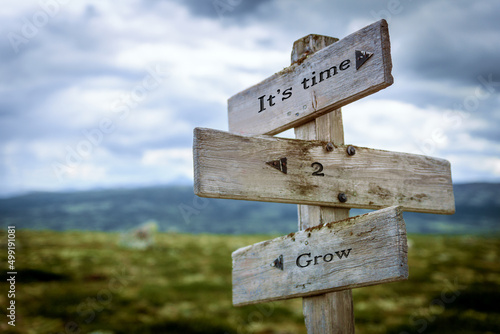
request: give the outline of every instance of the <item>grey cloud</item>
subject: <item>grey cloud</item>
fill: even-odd
[[[189,9],[192,14],[204,17],[219,19],[232,18],[240,18],[246,16],[253,15],[262,4],[273,0],[175,0],[175,1],[184,5]]]
[[[311,33],[320,34],[342,38],[354,31],[350,31],[352,22],[364,22],[369,23],[384,19],[389,21],[402,20],[409,16],[419,8],[425,5],[423,1],[401,0],[397,1],[391,0],[371,0],[349,1],[338,0],[332,1],[273,0],[260,6],[257,12],[250,16],[254,23],[261,22],[272,27],[276,27],[277,31],[285,30],[296,39]],[[397,2],[397,6],[389,5]],[[270,34],[274,33],[270,29]]]
[[[408,25],[403,21],[397,25],[401,30],[396,35],[401,41],[401,47],[397,54],[402,69],[410,72],[415,76],[432,80],[449,80],[450,84],[461,85],[476,84],[478,76],[485,76],[491,74],[496,78],[500,78],[500,70],[497,64],[500,53],[500,26],[498,19],[498,13],[500,13],[500,3],[491,1],[474,2],[464,1],[455,1],[452,6],[450,3],[436,2],[427,7],[426,11],[419,11],[412,17]]]
[[[471,131],[471,136],[479,138],[483,138],[493,142],[500,142],[500,132],[498,131],[498,127],[495,125],[491,125],[488,129],[484,129]],[[498,151],[497,155],[500,154]]]
[[[104,139],[103,144],[109,151],[113,152],[113,155],[122,156],[130,156],[139,159],[144,152],[145,147],[149,150],[160,149],[167,149],[186,148],[192,146],[192,132],[190,131],[179,136],[168,138],[161,137],[159,138],[148,138],[148,140],[140,142],[135,142],[129,145],[124,145],[114,140],[112,135]]]

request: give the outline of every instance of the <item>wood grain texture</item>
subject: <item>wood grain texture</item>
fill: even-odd
[[[322,334],[353,334],[355,331],[354,308],[351,288],[340,291],[332,292],[303,298],[303,311],[306,327],[309,334],[319,333]],[[340,108],[333,111],[299,127],[295,128],[296,139],[313,140],[320,140],[329,141],[336,145],[344,145],[344,139],[342,115]],[[332,222],[349,218],[349,209],[302,205],[298,205],[299,217],[299,230],[304,230],[325,222],[331,221]]]
[[[307,57],[316,52],[338,41],[339,39],[333,37],[315,34],[311,34],[299,39],[294,42],[291,54],[291,64],[303,62]]]
[[[355,326],[353,308],[352,290],[350,289],[315,296],[303,298],[303,311],[308,334],[346,334],[355,333]]]
[[[402,280],[408,278],[406,230],[400,207],[391,207],[341,221],[324,224],[282,237],[252,245],[233,252],[233,304],[239,306],[248,304],[320,294],[328,292]],[[283,256],[283,270],[270,266],[279,256]]]
[[[249,137],[216,130],[196,128],[194,132],[194,156],[195,190],[196,195],[206,197],[316,205],[350,208],[378,209],[394,205],[401,205],[405,211],[451,214],[455,211],[452,187],[450,165],[446,160],[411,154],[391,152],[360,147],[356,147],[356,154],[350,157],[346,152],[346,146],[337,146],[330,152],[325,149],[327,142],[277,138],[267,136]],[[265,163],[287,157],[287,174],[281,172]],[[316,167],[311,166],[315,162],[322,163],[324,176],[312,175]],[[348,200],[342,204],[337,197],[340,192],[345,193]]]
[[[386,20],[381,20],[358,31],[320,50],[306,58],[303,62],[294,64],[275,74],[262,82],[243,91],[228,99],[229,132],[249,135],[270,134],[276,134],[288,129],[305,123],[333,110],[387,87],[393,83],[388,26]],[[355,50],[371,52],[373,56],[358,70],[356,69]],[[333,69],[329,78],[328,73],[324,73],[322,81],[319,74],[333,67],[337,68],[336,75]],[[291,88],[291,97],[285,99],[284,90]],[[276,97],[272,102],[273,106],[267,100],[270,94]],[[264,110],[262,110],[259,98],[263,96]],[[311,79],[304,86],[302,82],[304,78]],[[349,66],[340,64],[345,60],[349,60]],[[316,75],[316,84],[312,86],[312,79]]]

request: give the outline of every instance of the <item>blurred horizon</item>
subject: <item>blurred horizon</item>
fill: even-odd
[[[137,190],[151,188],[185,187],[194,187],[193,180],[186,179],[182,179],[177,181],[173,181],[168,183],[162,183],[154,184],[156,183],[137,185],[127,185],[127,184],[109,187],[107,186],[96,186],[85,188],[74,188],[70,187],[51,190],[39,189],[34,189],[9,193],[0,193],[0,199],[5,199],[37,193],[76,193],[81,192],[127,190]],[[463,182],[453,182],[453,186],[459,185],[480,184],[500,184],[500,181],[477,181],[469,182],[465,181]]]
[[[15,225],[18,229],[51,230],[66,231],[70,230],[95,231],[128,231],[148,222],[155,223],[159,231],[198,234],[202,233],[243,235],[248,234],[267,234],[284,235],[297,230],[297,205],[289,204],[196,197],[191,186],[181,186],[155,186],[143,188],[106,189],[74,192],[34,193],[0,200],[0,227]],[[443,215],[408,212],[404,213],[408,233],[460,235],[479,235],[500,236],[500,183],[474,183],[454,185],[454,192],[456,211],[453,215]],[[372,210],[350,209],[350,217],[365,213]]]

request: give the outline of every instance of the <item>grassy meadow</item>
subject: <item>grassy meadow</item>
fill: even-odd
[[[0,234],[3,250],[0,254],[2,260],[0,304],[3,319],[0,323],[0,333],[91,333],[98,334],[145,333],[257,333],[264,334],[306,333],[303,321],[301,299],[234,308],[231,303],[231,252],[241,247],[270,238],[269,236],[231,236],[158,233],[154,245],[144,250],[125,248],[120,245],[120,234],[99,232],[65,232],[18,230],[16,234],[16,327],[9,326],[5,314],[8,302],[6,233]],[[473,236],[431,236],[409,235],[409,258],[410,278],[406,281],[357,289],[353,291],[357,333],[500,333],[500,239]]]

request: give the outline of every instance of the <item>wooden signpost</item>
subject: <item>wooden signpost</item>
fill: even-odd
[[[450,166],[446,160],[417,155],[384,151],[344,144],[343,128],[340,107],[384,88],[392,84],[390,46],[387,21],[381,20],[341,40],[326,36],[310,35],[295,42],[292,53],[292,65],[258,84],[230,98],[228,102],[229,128],[231,133],[208,129],[194,129],[194,158],[195,192],[198,196],[289,203],[299,203],[299,232],[239,249],[233,253],[233,302],[236,306],[282,299],[302,297],[305,321],[308,333],[354,333],[352,288],[402,280],[408,278],[406,234],[402,211],[451,214],[455,211]],[[269,137],[294,126],[297,140]],[[381,209],[365,215],[349,218],[349,208]]]

